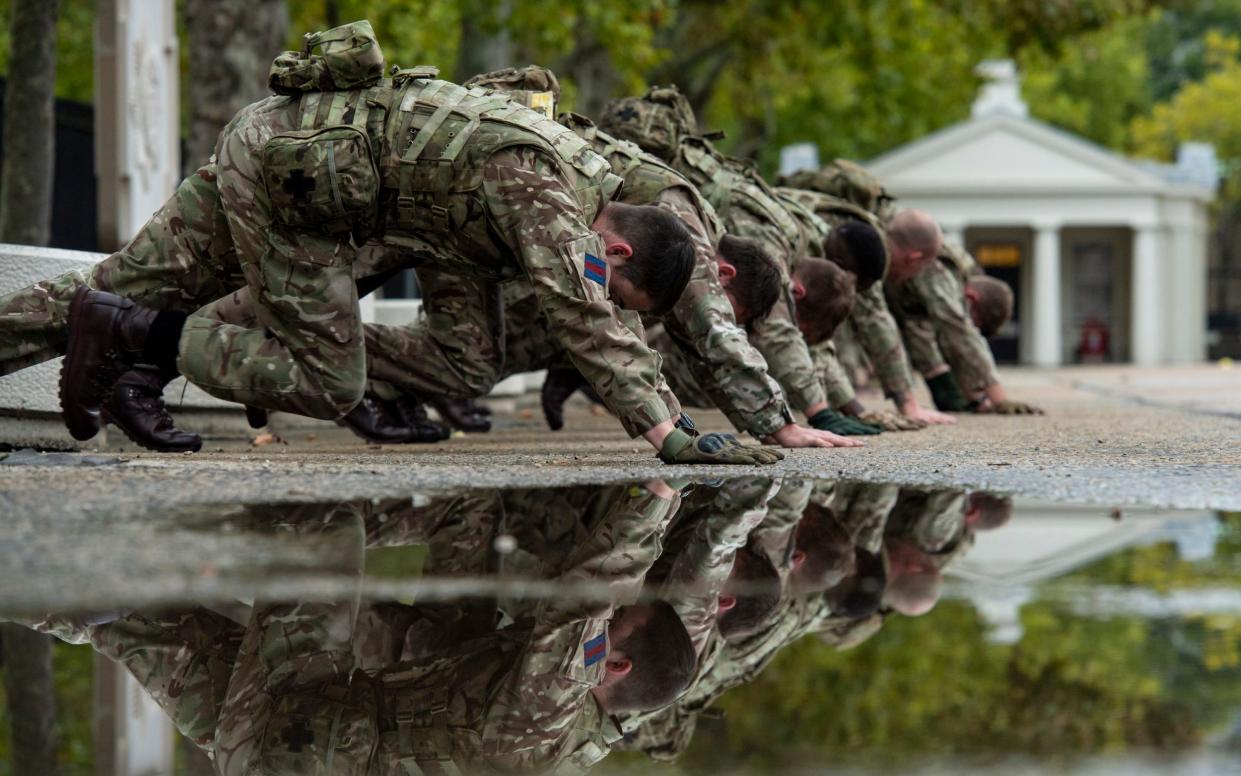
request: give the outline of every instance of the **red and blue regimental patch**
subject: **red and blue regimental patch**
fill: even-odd
[[[585,277],[605,287],[607,282],[607,265],[603,260],[591,254],[587,253],[584,259],[584,273]]]
[[[583,643],[584,666],[589,667],[593,665],[606,657],[607,651],[606,633],[600,635]]]

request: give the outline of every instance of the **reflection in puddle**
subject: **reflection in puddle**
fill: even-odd
[[[1227,768],[1241,697],[1241,606],[1236,587],[1241,546],[1231,515],[1017,503],[993,494],[840,482],[740,478],[705,484],[660,481],[547,489],[482,490],[317,504],[271,504],[57,522],[34,541],[0,542],[11,563],[0,606],[14,618],[123,663],[187,737],[213,756],[221,773],[402,773],[591,767],[615,752],[602,768],[704,772],[836,767],[850,772],[1021,768],[1121,772],[1167,767]],[[63,701],[74,715],[89,715],[89,705]]]

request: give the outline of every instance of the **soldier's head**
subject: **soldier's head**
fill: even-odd
[[[970,278],[965,289],[965,295],[972,319],[975,325],[985,338],[994,337],[1004,325],[1011,319],[1014,305],[1014,297],[1011,287],[1000,279],[985,275],[978,275]]]
[[[604,260],[608,266],[608,289],[614,302],[624,309],[665,313],[677,302],[689,281],[695,259],[695,251],[691,233],[682,221],[667,211],[653,206],[637,206],[611,201],[605,206],[592,226],[593,230],[601,235],[605,244]]]
[[[897,212],[887,223],[887,233],[889,256],[888,280],[897,284],[903,283],[918,274],[937,258],[942,245],[942,233],[939,226],[929,214],[917,209],[908,209]]]
[[[907,540],[897,537],[890,537],[885,540],[884,550],[887,561],[887,584],[883,599],[885,605],[906,616],[919,616],[928,612],[936,605],[942,593],[942,577],[939,569],[931,557]]]
[[[793,295],[795,300],[798,327],[808,343],[814,345],[827,340],[850,313],[855,299],[855,283],[852,276],[835,263],[816,257],[808,257],[801,260],[793,274]]]
[[[821,592],[836,586],[854,573],[856,560],[853,539],[837,519],[832,509],[811,502],[805,511],[796,528],[794,552],[792,558],[792,569],[789,579],[793,589],[800,593]]]
[[[969,494],[965,515],[965,523],[971,529],[977,531],[993,530],[1002,527],[1011,519],[1013,508],[1012,498],[987,492],[978,491]]]
[[[633,142],[646,151],[666,161],[674,159],[681,138],[699,135],[698,122],[689,101],[675,86],[663,87],[656,86],[649,89],[643,96],[614,99],[605,104],[598,121],[599,128],[615,137]]]
[[[776,569],[767,558],[746,548],[737,551],[730,576],[719,598],[718,631],[727,640],[736,641],[752,634],[764,623],[780,602],[780,580]]]
[[[757,240],[726,234],[721,238],[716,258],[720,281],[730,301],[736,321],[743,326],[766,315],[777,301],[782,290],[782,280],[778,266]]]
[[[848,221],[832,229],[827,238],[825,246],[826,257],[854,276],[858,293],[863,292],[884,278],[888,265],[888,251],[883,236],[872,225],[859,221]]]
[[[854,572],[834,586],[827,589],[824,595],[832,615],[853,618],[867,617],[879,611],[882,605],[887,582],[886,570],[881,554],[858,547],[854,550]]]
[[[506,68],[473,76],[464,83],[465,87],[479,87],[505,93],[518,102],[544,114],[550,119],[554,119],[556,115],[556,107],[561,97],[561,87],[557,78],[550,69],[533,64],[520,68]]]
[[[695,672],[697,659],[691,639],[681,619],[668,602],[657,602],[627,606],[618,609],[608,626],[609,651],[606,658],[604,680],[591,691],[595,698],[607,713],[650,710],[669,705],[687,688]]]

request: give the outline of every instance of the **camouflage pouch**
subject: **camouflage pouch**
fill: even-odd
[[[838,159],[816,171],[803,171],[780,178],[780,185],[821,192],[846,201],[870,213],[878,215],[881,209],[895,199],[888,195],[879,180],[859,165],[848,160]]]
[[[551,70],[537,65],[529,65],[522,68],[506,68],[474,76],[462,85],[468,88],[479,87],[503,93],[519,103],[542,113],[550,119],[555,119],[555,108],[561,94],[561,87],[557,78]]]
[[[383,77],[384,56],[369,21],[362,20],[324,31],[305,34],[302,51],[286,51],[274,61],[269,74],[269,87],[278,94],[291,95],[316,91],[341,91],[373,86]]]
[[[378,747],[380,733],[374,691],[366,682],[357,682],[351,687],[332,686],[278,697],[262,735],[256,772],[267,774],[321,774],[335,776],[367,776]]]
[[[264,176],[274,215],[283,224],[297,231],[334,235],[352,232],[360,244],[373,229],[377,203],[379,176],[371,151],[369,138],[362,129],[350,125],[293,131],[274,136],[264,147],[262,154]]]

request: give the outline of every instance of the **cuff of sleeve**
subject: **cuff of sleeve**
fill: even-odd
[[[771,435],[788,424],[795,422],[792,414],[785,402],[780,402],[761,412],[746,417],[744,425],[738,427],[758,439]]]
[[[788,392],[788,400],[790,405],[798,411],[803,413],[808,408],[827,401],[823,387],[816,381],[814,383],[803,387],[795,391]]]
[[[838,408],[852,402],[856,399],[856,394],[851,385],[846,384],[844,385],[836,385],[829,388],[827,392],[827,400],[830,407],[834,408]]]
[[[636,438],[663,422],[672,418],[668,408],[661,397],[656,396],[632,408],[620,417],[622,425],[631,438]]]

